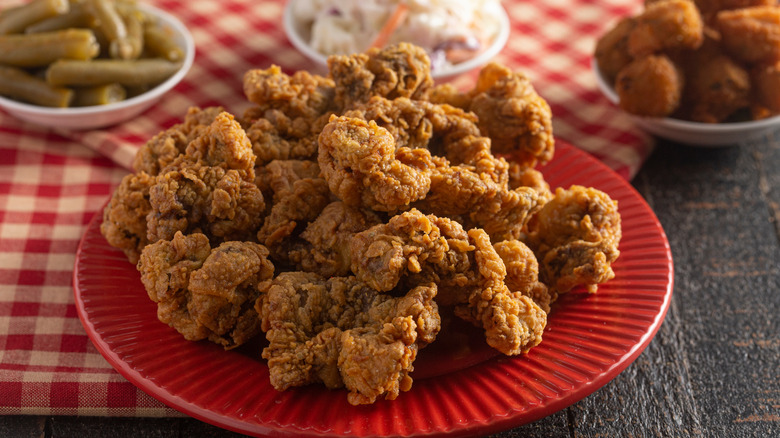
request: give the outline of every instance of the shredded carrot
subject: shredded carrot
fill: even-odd
[[[406,17],[409,9],[407,5],[404,1],[400,1],[393,12],[380,31],[370,47],[375,48],[381,48],[385,46],[396,29]]]

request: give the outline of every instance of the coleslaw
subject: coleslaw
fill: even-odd
[[[475,56],[489,46],[499,32],[501,8],[500,0],[299,0],[292,5],[293,18],[308,44],[316,51],[324,55],[360,53],[371,47],[379,47],[404,41],[413,43],[425,49],[431,58],[432,71],[446,68]]]

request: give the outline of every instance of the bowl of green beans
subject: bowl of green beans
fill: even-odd
[[[191,34],[177,18],[155,7],[130,0],[33,0],[28,3],[0,11],[0,108],[18,119],[54,128],[74,130],[83,130],[104,128],[134,118],[149,108],[183,79],[194,61],[195,47]]]

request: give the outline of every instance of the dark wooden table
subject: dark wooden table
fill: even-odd
[[[640,357],[609,384],[572,406],[539,421],[496,435],[500,437],[780,437],[780,254],[780,131],[763,139],[738,146],[717,149],[695,148],[662,141],[632,183],[655,211],[667,234],[675,263],[675,285],[671,307],[657,335]],[[241,436],[190,418],[174,419],[10,416],[0,418],[0,437],[91,438],[156,437],[220,438]]]

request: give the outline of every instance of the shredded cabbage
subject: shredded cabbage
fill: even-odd
[[[401,2],[406,4],[408,11],[403,20],[394,30],[387,43],[392,44],[404,41],[413,43],[427,50],[432,60],[432,68],[436,70],[472,57],[487,47],[496,36],[499,30],[500,0],[298,0],[293,6],[292,12],[299,28],[308,30],[310,35],[304,35],[313,49],[325,55],[358,53],[367,50],[373,43],[389,18]]]

